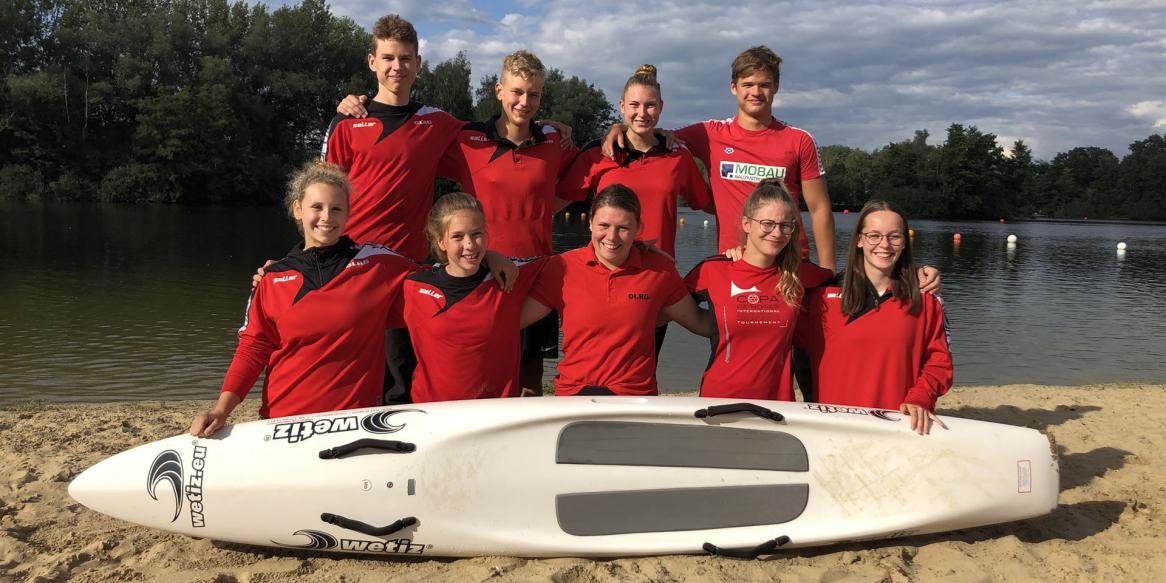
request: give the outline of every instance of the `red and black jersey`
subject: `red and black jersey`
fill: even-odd
[[[530,123],[531,138],[521,144],[515,144],[496,131],[497,116],[488,121],[467,124],[459,134],[456,147],[448,149],[441,163],[440,174],[460,183],[464,191],[481,200],[490,236],[491,248],[507,256],[521,257],[550,255],[552,251],[551,228],[556,182],[576,153],[576,148],[563,149],[560,134],[550,127]]]
[[[806,299],[806,311],[799,320],[794,343],[806,349],[810,357],[818,399],[822,403],[898,410],[904,401],[934,410],[936,400],[948,391],[953,381],[953,368],[941,299],[932,294],[922,293],[922,309],[914,316],[908,312],[909,304],[894,298],[890,290],[880,296],[869,286],[866,304],[862,310],[850,317],[841,312],[842,289],[837,279],[832,284],[809,292]]]
[[[687,144],[694,156],[702,161],[708,169],[712,195],[715,204],[718,227],[718,252],[741,245],[739,222],[746,199],[761,180],[768,178],[782,178],[799,210],[801,205],[802,183],[822,176],[826,173],[820,162],[816,144],[808,132],[774,119],[766,129],[756,131],[746,130],[732,118],[724,120],[711,120],[688,126],[676,131],[676,136]],[[803,225],[800,237],[803,260],[809,256],[808,239]]]
[[[699,302],[707,302],[713,322],[710,359],[702,378],[700,396],[714,397],[794,401],[790,369],[789,354],[799,310],[787,304],[778,290],[780,271],[775,267],[760,268],[743,261],[731,261],[723,256],[713,256],[691,269],[684,282]],[[811,288],[831,278],[832,273],[809,262],[801,262],[799,276],[805,288]]]
[[[522,305],[546,260],[519,262],[519,277],[510,293],[503,292],[484,267],[470,277],[453,277],[440,265],[407,277],[404,289],[404,319],[409,329],[418,364],[412,382],[411,394],[414,402],[425,402],[520,396],[519,369],[519,319]]]
[[[573,162],[558,184],[558,197],[567,200],[583,200],[590,193],[599,191],[612,184],[622,184],[632,189],[638,196],[641,206],[641,240],[655,240],[658,247],[674,257],[677,214],[677,197],[683,197],[690,208],[697,210],[706,209],[712,202],[708,187],[691,153],[683,147],[665,148],[663,136],[657,136],[658,144],[646,152],[630,149],[616,151],[615,161],[604,157],[597,141],[587,145]]]
[[[269,267],[252,294],[243,326],[239,330],[239,344],[221,389],[243,399],[262,372],[266,371],[260,414],[264,417],[278,417],[374,406],[380,404],[385,366],[385,328],[401,326],[401,289],[405,277],[419,266],[385,247],[373,245],[358,246],[345,236],[337,245],[297,250]]]
[[[387,245],[416,261],[423,261],[428,255],[425,225],[433,199],[433,188],[439,162],[447,149],[454,141],[464,123],[441,110],[413,102],[405,106],[393,106],[374,101],[367,105],[369,116],[361,119],[338,114],[329,127],[324,144],[324,159],[339,166],[347,172],[351,180],[350,213],[346,234],[356,241]]]
[[[672,261],[654,253],[642,253],[634,247],[623,266],[611,271],[596,258],[592,245],[550,257],[530,295],[544,305],[559,310],[562,318],[563,348],[564,356],[559,363],[555,384],[556,395],[574,395],[587,385],[607,387],[617,395],[653,395],[657,394],[655,348],[655,328],[657,317],[662,309],[683,299],[687,291]]]

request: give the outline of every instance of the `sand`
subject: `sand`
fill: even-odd
[[[755,562],[703,556],[676,556],[607,560],[572,559],[532,560],[508,557],[484,557],[454,560],[335,557],[294,550],[267,549],[212,542],[147,529],[98,514],[73,501],[66,492],[68,481],[93,463],[122,450],[181,432],[206,402],[180,401],[66,405],[34,404],[0,409],[0,581],[120,581],[143,580],[226,582],[245,581],[539,581],[574,582],[712,580],[751,581],[1098,581],[1166,581],[1166,468],[1157,449],[1166,446],[1166,386],[1137,385],[1068,387],[1018,385],[995,387],[958,387],[940,402],[941,414],[1033,427],[1054,437],[1061,457],[1061,505],[1050,515],[1026,521],[936,535],[783,552]],[[256,418],[254,400],[235,413],[237,422]]]

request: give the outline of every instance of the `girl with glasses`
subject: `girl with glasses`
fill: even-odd
[[[790,348],[804,289],[827,281],[833,273],[801,260],[800,226],[792,198],[781,179],[765,179],[746,199],[738,225],[744,242],[738,262],[723,256],[710,257],[696,266],[685,278],[686,285],[697,301],[707,303],[712,321],[711,356],[701,381],[700,396],[794,401],[790,369]]]
[[[953,369],[942,304],[937,294],[921,293],[916,268],[912,258],[907,219],[891,203],[875,200],[864,205],[851,236],[847,264],[840,279],[808,293],[805,312],[797,324],[796,344],[807,348],[815,375],[818,400],[822,403],[898,410],[910,416],[912,429],[923,435],[929,432],[937,399],[948,391],[953,381]]]

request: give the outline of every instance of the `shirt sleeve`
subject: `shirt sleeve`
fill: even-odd
[[[509,293],[524,298],[530,295],[533,287],[535,283],[548,263],[549,257],[538,257],[519,264],[518,269],[519,274],[514,286]]]
[[[680,276],[674,264],[670,260],[664,270],[664,276],[662,293],[664,298],[663,306],[670,306],[680,301],[689,295],[688,289],[684,281]]]
[[[804,260],[799,263],[798,275],[804,289],[808,290],[819,287],[829,281],[834,277],[834,273],[807,260]]]
[[[322,157],[325,162],[335,164],[346,171],[351,168],[354,155],[348,134],[348,127],[340,123],[348,117],[339,114],[333,119],[328,128],[325,136]]]
[[[588,148],[576,155],[563,172],[556,188],[556,196],[561,199],[569,201],[578,201],[585,200],[592,187],[593,173],[597,161],[595,157],[596,148]]]
[[[546,306],[559,310],[564,309],[563,294],[563,288],[565,284],[565,261],[561,255],[548,257],[541,271],[535,279],[530,291],[530,297]]]
[[[710,165],[711,154],[710,153],[710,141],[706,124],[708,122],[703,122],[694,124],[675,130],[676,137],[685,143],[691,153],[707,167]]]
[[[794,345],[805,350],[812,355],[822,355],[824,350],[823,299],[823,287],[814,289],[808,289],[803,297],[803,309],[794,313],[798,315],[793,338]]]
[[[804,182],[825,176],[825,170],[821,163],[818,148],[813,138],[807,133],[803,133],[799,146],[799,158],[800,162],[799,166],[800,182]]]
[[[462,146],[463,142],[460,138],[454,140],[444,151],[438,163],[437,176],[457,182],[461,187],[463,192],[474,194],[473,185],[470,173],[468,161]]]
[[[385,329],[406,328],[404,316],[404,298],[405,280],[408,276],[421,270],[422,266],[402,256],[388,256],[384,271],[384,285],[390,286],[390,295],[389,308],[386,316]]]
[[[556,172],[556,177],[560,178],[564,176],[568,169],[572,164],[581,154],[579,147],[572,143],[565,148],[561,145],[562,136],[560,135],[555,145],[560,148],[560,162]]]
[[[684,161],[686,178],[684,198],[689,208],[696,210],[701,210],[709,207],[712,203],[712,197],[704,177],[696,163],[691,153],[686,150],[681,150]]]
[[[238,332],[239,342],[234,356],[223,381],[221,392],[229,392],[235,394],[240,400],[244,399],[268,364],[272,354],[279,343],[278,330],[265,311],[263,304],[267,280],[261,280],[249,299],[244,322]]]
[[[939,397],[947,393],[953,382],[953,366],[947,334],[946,320],[941,300],[937,297],[930,294],[924,294],[923,300],[925,304],[919,319],[925,335],[925,343],[922,356],[922,367],[920,376],[908,391],[904,402],[928,408],[933,411]]]

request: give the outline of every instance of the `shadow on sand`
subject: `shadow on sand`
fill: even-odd
[[[1001,405],[994,408],[972,407],[964,407],[949,410],[939,409],[940,414],[955,417],[1026,427],[1043,431],[1047,428],[1064,424],[1071,421],[1083,418],[1086,414],[1101,410],[1101,407],[1090,405],[1059,405],[1054,410],[1038,409],[1025,409],[1009,405]]]

